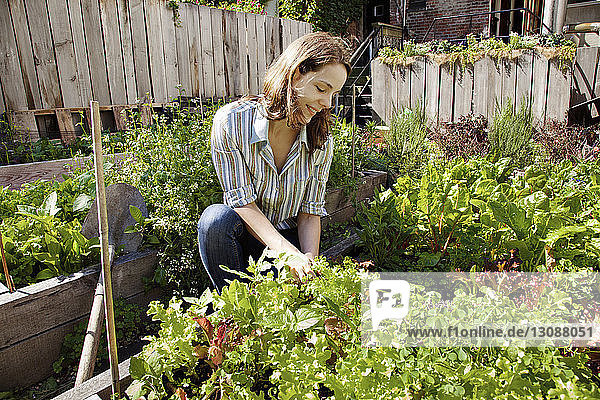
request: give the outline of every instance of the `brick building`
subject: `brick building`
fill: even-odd
[[[532,16],[519,12],[456,18],[437,21],[425,38],[426,33],[434,18],[489,12],[493,10],[505,10],[526,7],[539,17],[541,16],[544,0],[456,0],[452,1],[444,0],[370,0],[365,7],[364,32],[368,33],[372,22],[381,22],[401,26],[404,2],[406,1],[406,15],[408,34],[410,38],[418,41],[438,39],[458,39],[463,38],[470,33],[477,35],[481,34],[497,36],[507,36],[511,32],[523,33],[529,31],[533,31],[539,27],[539,20]]]
[[[407,6],[407,26],[410,36],[416,40],[421,41],[434,18],[439,17],[473,13],[486,12],[490,10],[490,0],[457,0],[453,1],[441,0],[409,0]],[[488,28],[489,16],[480,16],[469,18],[461,18],[437,21],[428,35],[427,40],[438,39],[451,39],[463,37],[470,32],[478,34],[484,32]],[[402,12],[400,6],[401,2],[390,0],[390,23],[396,25],[402,25]]]

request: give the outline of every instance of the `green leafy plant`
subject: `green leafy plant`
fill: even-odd
[[[84,266],[94,264],[99,251],[97,247],[98,238],[89,240],[80,233],[81,225],[79,221],[84,218],[90,205],[89,199],[93,198],[93,183],[89,174],[84,174],[74,178],[68,178],[63,182],[39,182],[27,185],[21,191],[11,191],[7,188],[0,189],[0,212],[2,219],[0,225],[3,235],[7,264],[16,286],[23,286],[45,279],[78,271]],[[1,279],[6,280],[2,273]]]
[[[503,270],[513,269],[529,271],[546,270],[571,271],[588,268],[598,268],[600,224],[597,214],[599,191],[598,159],[573,165],[567,161],[557,165],[531,165],[519,174],[510,158],[498,159],[488,155],[488,159],[476,158],[465,161],[459,159],[439,165],[431,161],[420,180],[404,175],[399,178],[393,189],[380,193],[368,208],[362,210],[358,217],[362,229],[361,242],[366,258],[374,260],[378,268],[397,270],[421,270],[434,267],[438,270],[468,269]]]
[[[248,283],[233,281],[220,295],[206,291],[200,299],[171,300],[167,306],[157,303],[150,305],[149,314],[162,325],[157,335],[152,337],[140,356],[132,359],[130,369],[133,382],[126,392],[132,398],[218,398],[241,399],[308,398],[321,399],[416,398],[479,399],[500,398],[533,399],[547,393],[550,397],[593,398],[598,396],[598,390],[585,363],[588,358],[583,352],[564,354],[557,348],[425,348],[361,347],[360,269],[348,259],[341,265],[328,265],[321,259],[315,263],[316,278],[298,285],[292,278],[284,255],[269,263],[261,259],[251,265],[247,273],[242,273]],[[490,313],[487,304],[476,304],[474,296],[465,294],[457,299],[465,305],[471,300],[474,314]],[[424,305],[432,293],[414,293]],[[489,302],[511,301],[505,297],[494,296]],[[278,277],[273,277],[272,268],[278,270]],[[207,315],[209,304],[214,311]]]

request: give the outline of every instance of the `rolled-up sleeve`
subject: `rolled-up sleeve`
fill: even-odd
[[[255,201],[257,197],[254,186],[240,147],[242,137],[241,132],[235,132],[235,124],[228,122],[228,114],[218,112],[214,118],[211,134],[211,155],[214,166],[223,190],[223,200],[225,204],[234,207],[240,207]]]
[[[308,180],[300,210],[304,213],[322,216],[326,216],[327,212],[325,208],[325,200],[326,186],[333,157],[333,139],[330,135],[322,150],[315,150],[315,158],[312,172]]]

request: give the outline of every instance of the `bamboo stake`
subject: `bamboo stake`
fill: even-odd
[[[112,283],[111,278],[108,233],[109,233],[107,215],[103,165],[102,145],[101,136],[99,103],[91,100],[90,104],[92,120],[92,129],[94,149],[94,158],[98,214],[101,246],[102,278],[104,282],[104,300],[110,365],[112,381],[112,394],[120,394],[120,389],[115,324],[113,306]]]
[[[355,174],[355,141],[356,119],[356,86],[354,83],[352,86],[352,137],[351,135],[352,143],[352,152],[351,156],[352,160],[352,164],[351,177],[354,178]]]
[[[10,293],[12,293],[16,290],[13,283],[12,278],[9,273],[5,256],[2,234],[0,231],[0,245],[1,255],[4,273],[7,284],[7,287]]]

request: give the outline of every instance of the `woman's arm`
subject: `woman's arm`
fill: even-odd
[[[321,230],[321,217],[317,215],[300,212],[297,219],[298,229],[298,234],[302,252],[306,254],[310,260],[319,255],[319,250]]]
[[[303,254],[283,236],[277,230],[264,214],[258,207],[255,202],[252,202],[243,206],[234,208],[234,209],[243,220],[251,234],[269,248],[278,251],[284,251],[293,253],[299,255]]]

